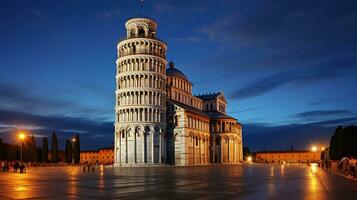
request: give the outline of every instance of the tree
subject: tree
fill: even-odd
[[[355,126],[349,126],[344,129],[344,148],[343,155],[349,157],[356,157],[357,151],[356,145],[357,143],[357,127]]]
[[[331,159],[336,160],[338,160],[344,157],[348,157],[352,156],[353,157],[357,157],[357,127],[355,126],[351,126],[343,128],[342,126],[338,126],[334,134],[331,138],[330,143],[329,155]]]
[[[42,160],[43,162],[47,162],[48,160],[48,142],[47,137],[44,137],[42,143]]]
[[[341,125],[337,127],[334,134],[331,138],[330,143],[330,158],[333,159],[337,160],[342,158],[343,154],[343,142],[344,144],[343,138],[343,134],[344,130],[342,126]]]
[[[51,154],[51,161],[55,163],[59,161],[58,154],[58,142],[57,137],[55,133],[56,132],[52,132],[52,136],[51,140],[52,138]]]
[[[21,159],[19,157],[19,153],[20,149],[19,146],[15,145],[11,145],[11,144],[4,143],[4,145],[5,155],[4,160],[9,160],[9,161],[13,160],[17,160]]]
[[[42,149],[39,147],[37,147],[37,148],[38,162],[42,162],[43,161],[42,154]]]
[[[22,143],[22,159],[24,162],[28,162],[32,160],[31,153],[32,144],[32,140],[31,137],[26,137],[26,138]]]
[[[2,139],[0,139],[0,160],[4,160],[5,156],[5,152],[4,145],[2,141]]]
[[[355,158],[357,158],[357,144],[356,146],[357,142],[357,127],[355,126],[353,126],[353,128],[351,132],[351,139],[350,137],[351,145],[351,151],[353,152],[352,155]]]
[[[76,134],[74,143],[73,148],[74,146],[73,151],[73,158],[75,163],[79,163],[80,161],[80,139],[78,134]]]
[[[337,159],[336,144],[336,137],[337,136],[333,135],[330,140],[330,145],[329,156],[332,160],[336,160]]]
[[[38,156],[38,154],[36,144],[35,138],[32,134],[32,136],[29,143],[30,143],[30,148],[29,151],[30,149],[31,160],[29,160],[33,162],[37,162],[39,161]]]
[[[67,163],[71,163],[72,161],[72,155],[73,157],[72,152],[73,154],[72,144],[70,140],[68,138],[66,141],[66,161]]]

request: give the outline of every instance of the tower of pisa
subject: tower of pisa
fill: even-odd
[[[145,18],[131,18],[125,24],[127,33],[125,38],[121,40],[117,46],[118,54],[116,80],[115,133],[115,166],[137,166],[153,164],[158,165],[166,162],[166,140],[165,136],[166,128],[166,93],[165,89],[166,85],[166,55],[167,45],[163,42],[156,38],[157,23],[151,19]]]

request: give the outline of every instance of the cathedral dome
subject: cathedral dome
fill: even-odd
[[[175,63],[171,62],[169,64],[170,67],[166,69],[166,75],[169,76],[180,78],[185,80],[188,81],[188,79],[186,75],[182,72],[179,70],[175,68],[174,69],[174,64]]]

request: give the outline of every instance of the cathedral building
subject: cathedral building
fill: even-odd
[[[242,128],[235,118],[226,115],[227,102],[222,91],[218,92],[193,96],[192,91],[193,85],[186,76],[171,62],[167,65],[166,55],[167,45],[157,38],[157,24],[154,20],[147,18],[132,18],[125,23],[126,31],[126,37],[118,42],[117,48],[118,52],[116,82],[115,131],[115,137],[114,159],[115,165],[124,167],[129,166],[173,165],[182,166],[217,164],[231,164],[243,162],[242,143]]]

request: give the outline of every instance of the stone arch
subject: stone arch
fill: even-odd
[[[135,129],[135,133],[137,134],[137,137],[139,137],[143,134],[145,129],[144,126],[140,125],[141,126],[137,126]]]

